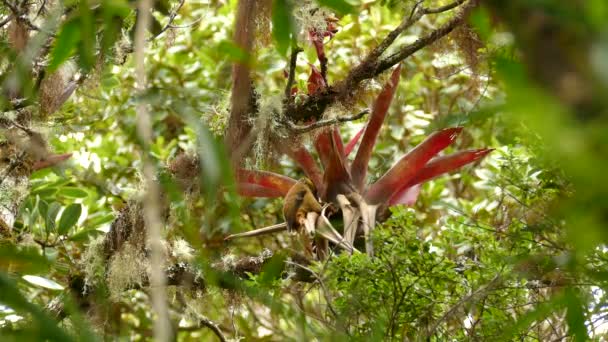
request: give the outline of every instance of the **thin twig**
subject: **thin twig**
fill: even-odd
[[[297,54],[303,51],[303,49],[297,46],[293,46],[290,60],[290,64],[287,84],[285,90],[285,98],[288,104],[292,103],[291,96],[291,88],[292,88],[295,76],[295,72],[297,60]]]
[[[478,0],[469,0],[459,13],[454,16],[451,20],[429,34],[420,38],[413,43],[402,47],[396,52],[379,62],[376,72],[383,72],[421,49],[435,42],[446,35],[451,32],[465,20],[468,15],[478,4]]]
[[[153,40],[161,35],[166,31],[171,28],[172,28],[172,24],[177,15],[179,11],[183,6],[185,2],[185,0],[180,0],[180,1],[175,10],[170,13],[169,17],[168,22],[157,34],[152,37],[148,38],[147,41],[149,42]]]
[[[317,273],[308,267],[288,260],[284,262],[300,268],[308,272],[316,278],[323,291],[324,296],[328,307],[335,319],[339,317],[337,313],[333,307],[331,303],[331,298],[329,298],[329,296],[327,288],[326,288],[322,279]]]
[[[351,116],[346,116],[338,117],[330,119],[321,120],[308,125],[300,126],[302,125],[297,125],[290,121],[286,119],[286,123],[290,131],[296,134],[300,134],[308,132],[323,127],[335,124],[353,121],[362,118],[364,115],[369,113],[370,111],[369,109],[365,109],[359,113]]]
[[[450,309],[444,313],[444,315],[434,322],[428,331],[426,336],[429,338],[432,336],[442,322],[453,315],[455,311],[459,309],[463,305],[468,302],[474,300],[478,296],[483,293],[493,290],[497,284],[501,282],[501,278],[500,275],[497,275],[488,283],[467,296],[464,297],[454,305]]]
[[[46,6],[47,0],[43,0],[43,1],[34,18],[35,19],[37,19],[44,10],[45,6]]]
[[[409,16],[401,22],[399,26],[389,33],[383,41],[367,56],[366,61],[369,62],[375,61],[381,55],[382,55],[401,33],[411,26],[421,18],[424,14],[424,12],[418,10],[420,3],[421,5],[422,0],[418,0],[414,5],[411,11]]]
[[[446,5],[436,8],[424,8],[423,10],[424,14],[436,14],[448,11],[457,7],[465,2],[467,0],[458,0]]]
[[[287,226],[286,221],[282,223],[273,225],[261,228],[246,232],[242,233],[233,234],[228,236],[224,238],[224,241],[227,241],[239,238],[249,237],[253,237],[262,235],[271,234],[287,230]]]
[[[13,16],[12,15],[8,15],[7,17],[0,21],[0,28],[1,28],[12,20]]]
[[[54,37],[54,34],[43,30],[39,27],[31,22],[27,15],[21,12],[14,4],[10,3],[10,1],[6,0],[2,0],[2,4],[3,2],[10,10],[17,19],[23,22],[31,29],[37,31],[44,32],[49,35]]]
[[[220,329],[219,329],[218,325],[213,322],[207,318],[203,316],[199,316],[199,325],[202,326],[209,328],[218,338],[221,342],[226,342],[227,340]]]
[[[195,25],[204,19],[203,18],[202,16],[198,18],[187,24],[179,25],[169,25],[169,28],[172,29],[178,29],[189,28]]]

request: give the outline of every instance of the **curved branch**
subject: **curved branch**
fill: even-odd
[[[453,31],[458,26],[462,24],[468,15],[478,4],[478,0],[470,0],[462,9],[459,13],[454,16],[451,20],[429,34],[420,38],[413,43],[403,47],[397,52],[389,56],[378,63],[376,71],[378,73],[388,69],[423,48],[433,43]]]
[[[436,14],[448,11],[457,7],[465,2],[467,0],[458,0],[449,4],[436,8],[424,8],[423,10],[424,14]]]
[[[367,56],[363,60],[360,64],[353,68],[344,79],[328,87],[323,91],[310,97],[302,103],[286,112],[287,116],[294,122],[305,121],[311,118],[320,118],[327,107],[337,101],[344,101],[351,97],[362,81],[375,77],[425,47],[437,41],[451,32],[458,26],[462,24],[470,12],[479,5],[479,0],[470,0],[462,5],[461,10],[450,20],[439,28],[420,38],[416,42],[402,47],[395,53],[380,61],[379,58],[384,49],[384,45],[389,46],[401,32],[400,30],[404,30],[417,20],[419,15],[430,13],[440,13],[459,6],[462,0],[436,9],[419,9],[411,14],[411,20],[409,16],[400,26],[390,33],[382,43]]]
[[[209,328],[218,338],[221,342],[226,342],[227,340],[220,329],[219,329],[218,325],[213,322],[207,318],[205,317],[199,317],[199,326],[203,326]]]
[[[370,112],[368,108],[356,114],[351,116],[346,116],[338,117],[330,119],[321,120],[308,125],[297,125],[287,119],[286,124],[291,131],[296,134],[306,133],[319,128],[335,124],[347,122],[357,120],[361,118],[366,114]]]
[[[180,0],[174,11],[171,12],[169,16],[168,22],[157,34],[152,37],[148,38],[147,41],[150,42],[155,39],[161,35],[166,31],[169,29],[174,28],[172,24],[176,17],[179,11],[183,6],[185,2],[185,0]]]

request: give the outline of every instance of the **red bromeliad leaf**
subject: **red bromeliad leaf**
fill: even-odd
[[[363,134],[365,130],[366,126],[363,126],[350,141],[349,141],[344,149],[344,154],[346,158],[352,151]]]
[[[329,161],[331,157],[332,150],[331,141],[331,135],[328,129],[321,129],[315,139],[314,144],[316,150],[319,156],[322,165],[324,169],[328,168]]]
[[[326,56],[324,48],[324,38],[326,35],[327,30],[326,32],[315,30],[310,30],[309,33],[309,38],[312,44],[315,48],[316,53],[318,58],[322,64],[325,59],[326,61]]]
[[[239,195],[246,197],[266,197],[271,198],[282,197],[286,194],[279,190],[250,183],[237,183],[237,191]]]
[[[389,205],[394,205],[403,204],[409,206],[414,205],[420,193],[421,187],[422,185],[418,184],[411,187],[405,187],[401,190],[397,192],[393,195],[389,201]]]
[[[325,89],[326,88],[326,84],[321,73],[320,72],[314,65],[310,64],[311,68],[311,73],[308,79],[307,87],[308,93],[309,95],[313,95],[319,91],[321,91]]]
[[[477,161],[484,157],[494,149],[483,148],[475,150],[463,151],[446,156],[439,157],[432,160],[424,166],[408,184],[406,188],[426,181],[445,173],[453,171],[467,164]]]
[[[280,192],[284,196],[297,181],[289,177],[271,172],[265,171],[254,170],[238,169],[237,176],[238,183],[256,185],[261,187],[275,190]]]
[[[334,140],[336,144],[336,152],[340,154],[341,156],[345,156],[345,152],[343,143],[342,139],[340,135],[339,128],[336,126],[334,126],[332,132]]]
[[[323,187],[323,178],[322,173],[319,168],[313,157],[307,149],[304,146],[300,145],[293,148],[289,148],[286,152],[288,156],[298,163],[308,178],[312,180],[316,187],[319,192]]]
[[[387,113],[399,81],[401,65],[398,65],[393,72],[390,79],[376,99],[374,106],[367,128],[364,133],[363,138],[351,167],[351,170],[355,187],[362,191],[364,184],[367,170],[367,166],[373,150],[379,132]]]
[[[338,144],[334,135],[328,134],[330,140],[329,142],[331,150],[326,168],[324,174],[324,183],[326,187],[325,191],[321,194],[322,199],[327,202],[335,202],[335,199],[338,194],[348,194],[353,191],[352,186],[350,173],[346,165],[343,154],[338,152]]]
[[[389,199],[399,190],[410,182],[427,163],[433,157],[452,143],[461,131],[463,127],[455,127],[446,129],[433,133],[419,145],[404,156],[386,173],[375,183],[369,188],[365,195],[366,199],[372,204],[376,204],[385,202]]]

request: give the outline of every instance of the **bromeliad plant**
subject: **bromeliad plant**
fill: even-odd
[[[325,238],[352,252],[355,238],[362,233],[365,238],[365,249],[369,255],[373,255],[373,247],[370,237],[370,233],[378,222],[377,216],[389,206],[400,204],[412,205],[416,200],[422,183],[438,176],[455,170],[467,164],[480,160],[492,150],[488,148],[464,151],[449,155],[437,157],[440,152],[453,143],[461,131],[461,127],[446,128],[431,134],[420,144],[406,154],[382,176],[372,184],[366,183],[367,167],[380,130],[395,92],[400,76],[400,65],[393,72],[389,80],[375,101],[369,123],[344,146],[337,126],[323,128],[316,136],[314,144],[323,168],[322,172],[310,152],[300,143],[286,149],[286,153],[300,166],[313,185],[308,188],[319,202],[317,209],[300,211],[298,218],[288,217],[296,211],[284,211],[286,221],[295,220],[302,224],[300,232],[304,235],[312,235],[321,232],[322,238],[316,240],[317,255],[323,255],[322,246]],[[286,176],[266,171],[240,169],[238,173],[238,191],[242,196],[255,197],[284,197],[285,206],[301,205],[306,197],[306,193],[293,190],[302,188],[300,182]],[[327,218],[331,213],[333,207],[334,212],[341,212],[344,225],[342,234],[335,231]],[[275,231],[287,228],[285,223],[261,230],[262,232]],[[352,162],[347,159],[361,138],[361,143]],[[230,237],[253,235],[253,233],[236,234]]]

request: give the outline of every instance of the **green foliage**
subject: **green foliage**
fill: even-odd
[[[319,5],[327,7],[335,11],[336,13],[344,15],[345,14],[350,14],[355,13],[356,9],[357,8],[348,1],[344,0],[318,0],[316,1],[320,4]]]
[[[281,55],[286,55],[288,49],[291,41],[294,29],[293,26],[291,3],[287,0],[273,0],[272,14],[273,36],[276,42],[277,49]]]

